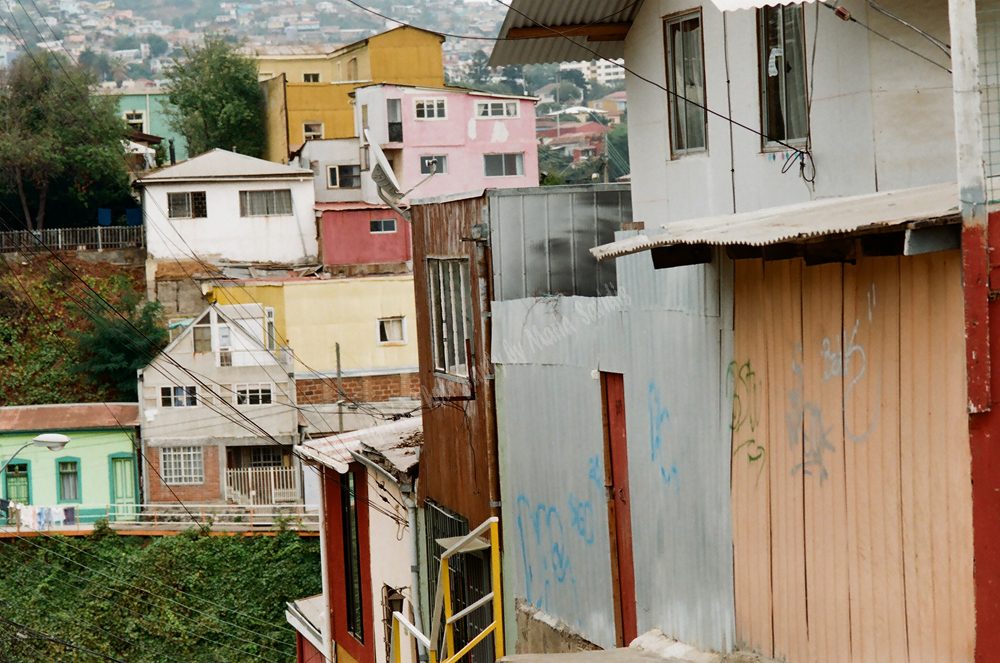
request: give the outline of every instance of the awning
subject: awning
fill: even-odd
[[[955,183],[849,197],[833,198],[751,212],[674,222],[662,227],[662,232],[638,235],[593,248],[591,252],[599,261],[667,246],[682,245],[744,246],[759,247],[788,242],[800,242],[820,237],[869,231],[879,232],[916,225],[940,225],[960,221],[958,187]]]
[[[767,6],[771,6],[793,4],[801,4],[804,2],[811,2],[814,0],[722,0],[711,0],[721,11],[732,11],[744,9],[761,8]]]
[[[319,463],[342,474],[348,472],[348,465],[356,460],[355,454],[373,452],[385,460],[389,470],[394,474],[402,475],[409,471],[417,462],[417,453],[423,441],[422,419],[420,414],[393,422],[372,427],[316,439],[310,439],[295,447],[294,452],[299,456],[307,460]]]

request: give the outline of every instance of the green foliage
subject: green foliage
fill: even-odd
[[[19,623],[84,648],[133,663],[180,660],[192,663],[242,663],[249,660],[268,660],[274,663],[295,662],[295,634],[284,621],[285,603],[321,592],[319,541],[284,532],[274,536],[233,537],[200,535],[195,529],[181,535],[149,538],[116,535],[111,529],[99,528],[88,538],[42,537],[9,541],[0,546],[5,563],[4,582],[0,584],[0,611]],[[93,655],[42,640],[30,640],[30,647],[4,636],[10,631],[0,623],[0,660],[27,663],[45,659],[69,663],[92,663]]]
[[[573,159],[562,152],[551,148],[549,146],[540,144],[538,148],[539,170],[544,176],[542,183],[543,185],[554,184],[561,184],[565,182],[565,173],[571,169]]]
[[[562,81],[570,82],[581,91],[587,87],[587,81],[584,75],[580,70],[574,69],[567,69],[559,72],[558,78]]]
[[[471,63],[469,69],[469,79],[472,84],[477,86],[484,85],[488,82],[491,76],[491,70],[488,65],[489,57],[483,50],[479,50],[472,54]]]
[[[112,51],[125,50],[132,50],[140,48],[140,42],[139,38],[133,35],[126,35],[118,34],[112,40],[110,45]]]
[[[169,72],[169,81],[166,86],[172,109],[172,128],[186,138],[189,153],[195,155],[217,148],[232,150],[255,157],[261,157],[264,149],[264,121],[263,96],[258,83],[258,69],[256,60],[238,53],[236,45],[218,37],[208,37],[200,48],[184,47],[186,62],[174,65]]]
[[[608,135],[608,139],[610,162],[610,174],[613,182],[622,176],[630,173],[628,134],[628,127],[625,122],[616,126]]]
[[[154,34],[149,34],[145,42],[148,43],[152,57],[158,57],[166,53],[169,48],[168,42],[158,35]]]
[[[95,78],[89,68],[73,66],[60,56],[45,52],[34,52],[21,57],[0,76],[0,170],[0,192],[8,209],[16,209],[28,230],[44,228],[48,204],[64,214],[87,209],[95,202],[91,190],[96,186],[102,190],[115,189],[118,200],[128,190],[127,169],[123,158],[121,142],[126,134],[126,125],[119,116],[115,99],[110,96],[91,95],[89,90]],[[58,204],[70,204],[70,210],[61,209]]]
[[[544,86],[555,82],[559,71],[559,64],[544,64],[542,65],[527,65],[523,68],[525,84],[529,92],[533,93]]]
[[[169,342],[169,334],[162,321],[162,303],[155,301],[140,304],[140,296],[135,292],[121,288],[122,294],[114,311],[98,297],[89,292],[87,307],[80,312],[90,320],[90,326],[86,331],[73,333],[82,360],[73,366],[73,372],[84,375],[93,383],[108,383],[114,386],[127,402],[138,400],[136,376],[137,370],[147,365]],[[111,277],[120,282],[122,277]]]

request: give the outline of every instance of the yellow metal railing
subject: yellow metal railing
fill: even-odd
[[[402,630],[414,636],[419,644],[429,651],[429,663],[454,663],[466,655],[490,634],[494,634],[495,653],[497,661],[504,656],[498,518],[492,517],[458,541],[442,554],[432,621],[431,637],[427,637],[406,620],[400,612],[393,612],[392,643],[392,663],[402,663]],[[489,531],[489,544],[492,570],[491,591],[480,599],[457,613],[453,613],[451,597],[449,559],[455,555],[479,549],[477,538]],[[454,623],[490,603],[493,608],[493,622],[460,650],[455,652]],[[439,660],[437,648],[440,641],[440,630],[442,623],[442,611],[444,619],[446,656]]]

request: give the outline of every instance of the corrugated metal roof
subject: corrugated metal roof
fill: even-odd
[[[346,472],[350,463],[355,462],[352,452],[361,454],[366,451],[374,452],[385,458],[398,473],[404,474],[417,463],[417,452],[422,444],[423,436],[422,417],[416,416],[386,424],[316,439],[308,440],[294,449],[296,454],[308,460],[313,460],[342,474]]]
[[[766,6],[771,6],[793,4],[800,4],[803,2],[811,2],[814,0],[786,0],[782,1],[768,0],[711,0],[721,11],[730,11],[746,9],[759,8]]]
[[[689,244],[761,246],[830,235],[871,230],[883,230],[918,221],[951,221],[960,219],[958,187],[953,183],[849,197],[828,199],[750,212],[676,222],[663,226],[664,232],[650,235],[642,234],[590,249],[599,261],[669,245]]]
[[[51,431],[61,431],[78,429],[103,428],[119,429],[121,427],[128,429],[139,425],[138,403],[89,403],[87,404],[66,404],[0,407],[0,432]]]
[[[546,26],[552,27],[601,23],[631,22],[642,6],[642,1],[628,0],[512,0],[499,34],[500,39],[506,38],[511,28]],[[616,59],[624,57],[624,41],[598,41],[588,42],[586,37],[574,37],[570,38],[554,36],[547,38],[501,41],[496,42],[489,62],[490,66],[537,64],[579,61],[588,61],[601,57]]]
[[[311,170],[296,168],[216,148],[205,153],[159,170],[137,181],[139,184],[193,179],[206,180],[246,178],[301,177],[314,177]]]

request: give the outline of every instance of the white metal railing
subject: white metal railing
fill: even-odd
[[[27,249],[43,249],[47,247],[53,250],[94,251],[128,248],[143,248],[145,244],[145,232],[143,226],[101,226],[88,228],[60,228],[37,231],[12,231],[0,232],[0,252],[12,252]]]
[[[294,467],[265,467],[261,468],[226,469],[226,497],[228,501],[240,505],[294,504],[300,502],[299,469]]]

